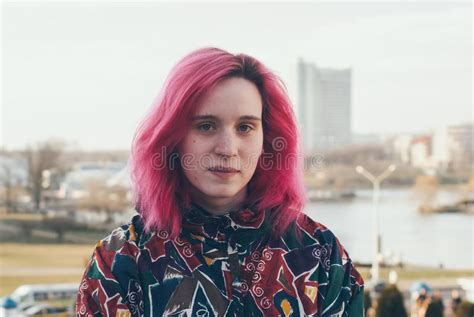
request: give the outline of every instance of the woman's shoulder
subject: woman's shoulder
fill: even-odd
[[[322,268],[324,273],[317,275],[320,283],[320,291],[324,296],[324,303],[322,306],[323,315],[333,315],[342,316],[342,312],[348,312],[346,316],[363,316],[363,299],[364,281],[361,275],[357,270],[348,253],[334,233],[327,227],[306,214],[300,214],[295,222],[296,226],[296,235],[300,235],[301,246],[298,252],[304,256],[305,262],[315,260],[321,265],[315,266]]]
[[[128,312],[130,305],[125,304],[131,295],[137,296],[141,291],[139,284],[136,279],[138,272],[137,260],[140,253],[138,245],[139,241],[145,236],[142,223],[141,217],[137,215],[132,217],[131,221],[127,224],[122,225],[113,230],[104,238],[98,241],[84,273],[77,299],[77,310],[81,312],[80,316],[91,315],[100,315],[99,312],[114,312],[109,315],[119,315],[120,312]],[[125,293],[126,297],[122,297]]]
[[[110,232],[103,238],[98,241],[96,245],[96,253],[98,252],[106,254],[117,253],[122,253],[130,255],[134,255],[138,251],[138,247],[143,239],[147,239],[151,234],[145,232],[142,219],[140,215],[134,215],[128,223],[121,225]]]
[[[337,238],[333,232],[325,225],[313,219],[312,217],[305,213],[300,213],[295,221],[295,227],[298,233],[304,237],[308,236],[311,240],[307,242],[312,244],[312,243],[316,242],[320,244],[333,244],[339,242]]]
[[[137,241],[139,237],[143,234],[143,226],[142,220],[140,215],[134,215],[128,223],[121,225],[110,232],[102,239],[98,242],[100,244],[113,246],[111,245],[121,245],[126,242],[132,242]]]
[[[334,233],[325,225],[315,220],[310,216],[307,213],[301,212],[296,219],[296,223],[299,229],[304,231],[314,236],[321,236],[321,238],[330,239],[336,238],[335,237]]]
[[[295,220],[294,225],[295,230],[289,235],[293,236],[295,241],[298,241],[298,247],[307,250],[312,249],[315,255],[320,255],[326,260],[328,265],[339,264],[344,265],[348,262],[352,262],[347,251],[336,235],[325,225],[313,219],[312,217],[305,213],[301,213]]]

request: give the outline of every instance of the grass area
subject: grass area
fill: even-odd
[[[30,244],[0,243],[0,276],[2,268],[12,267],[16,268],[29,267],[71,267],[82,267],[92,254],[94,248],[94,244]]]
[[[19,286],[25,284],[75,282],[79,283],[82,273],[72,274],[68,273],[64,274],[47,275],[41,274],[35,275],[34,270],[39,270],[42,268],[77,268],[77,272],[82,272],[86,263],[94,250],[94,244],[87,244],[83,245],[73,244],[26,244],[2,243],[0,246],[0,296],[8,295]],[[33,273],[26,276],[20,275],[5,274],[5,269],[31,269]]]

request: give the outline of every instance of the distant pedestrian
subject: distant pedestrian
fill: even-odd
[[[428,304],[428,297],[427,292],[425,288],[420,288],[420,289],[416,298],[415,303],[411,311],[411,317],[425,317],[427,309]]]
[[[428,301],[426,310],[425,317],[443,317],[444,315],[444,306],[443,302],[442,295],[439,291],[437,291],[426,301]]]
[[[452,290],[451,295],[450,307],[453,314],[455,313],[460,304],[461,304],[462,300],[461,296],[458,290],[454,289],[456,290]]]

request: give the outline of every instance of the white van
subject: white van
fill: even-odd
[[[48,302],[66,302],[74,300],[78,291],[79,285],[75,283],[62,283],[58,284],[37,284],[23,285],[17,288],[9,297],[15,301],[20,309],[24,309],[26,307],[37,303]]]

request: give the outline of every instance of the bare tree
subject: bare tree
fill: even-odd
[[[28,189],[33,200],[36,211],[40,208],[42,200],[43,180],[43,174],[45,170],[53,168],[60,168],[62,162],[61,157],[65,147],[65,143],[57,140],[48,140],[50,141],[40,142],[33,146],[28,146],[25,152],[28,165]]]

